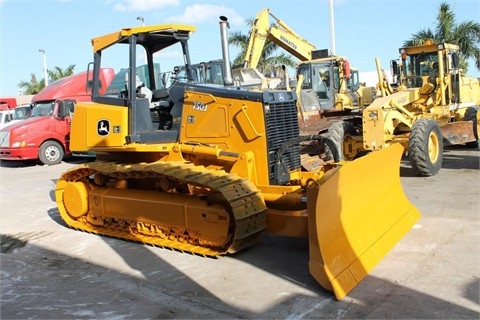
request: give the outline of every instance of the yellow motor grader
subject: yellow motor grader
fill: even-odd
[[[364,109],[362,117],[338,123],[330,128],[331,138],[337,145],[341,145],[341,160],[350,160],[368,152],[380,150],[396,143],[401,143],[407,151],[411,165],[418,176],[429,176],[437,174],[442,165],[444,141],[449,144],[462,144],[470,148],[478,148],[478,132],[480,123],[477,115],[480,103],[480,85],[478,79],[465,76],[459,66],[459,46],[447,43],[435,44],[428,43],[424,45],[400,48],[401,62],[392,59],[391,66],[396,85],[389,84],[377,58],[376,63],[379,80],[378,87],[379,94],[372,104]]]
[[[235,252],[253,244],[263,231],[289,236],[308,237],[310,255],[309,268],[312,275],[324,288],[334,291],[337,298],[342,300],[410,229],[421,215],[407,199],[400,184],[398,164],[404,148],[398,144],[343,165],[326,164],[315,171],[303,171],[300,164],[300,140],[295,91],[281,90],[249,90],[233,85],[228,54],[227,19],[221,16],[220,26],[225,72],[224,85],[177,81],[167,88],[153,66],[162,56],[169,56],[168,50],[181,50],[186,72],[190,71],[189,36],[196,28],[187,25],[169,24],[128,28],[93,39],[93,101],[77,103],[71,133],[71,149],[96,152],[96,160],[73,168],[62,174],[57,183],[55,194],[60,215],[69,226],[75,229],[173,249],[208,257],[215,257]],[[132,71],[126,74],[125,89],[116,94],[99,94],[99,71],[102,65],[121,58],[120,50],[124,50],[125,66],[130,70],[137,70],[137,60],[145,57],[148,65],[148,88]]]

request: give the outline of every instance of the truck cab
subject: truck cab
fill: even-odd
[[[0,128],[2,128],[8,125],[13,118],[14,110],[7,108],[4,109],[0,108]]]
[[[60,79],[52,83],[32,98],[31,114],[28,118],[8,126],[0,130],[0,160],[31,160],[38,159],[45,165],[54,165],[60,163],[65,156],[72,155],[70,148],[70,129],[76,103],[80,101],[91,101],[92,73],[86,71]],[[114,70],[110,68],[105,68],[100,71],[99,86],[103,93],[111,82],[115,75]]]
[[[61,162],[65,154],[69,154],[69,135],[71,119],[74,110],[75,100],[52,100],[50,101],[42,101],[35,103],[30,117],[5,128],[0,133],[2,138],[0,146],[0,158],[3,160],[19,160],[38,159],[44,164],[48,165],[57,164]]]

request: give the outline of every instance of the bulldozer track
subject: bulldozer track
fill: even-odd
[[[224,254],[235,252],[254,243],[260,234],[266,227],[266,205],[259,191],[249,180],[221,170],[210,170],[204,167],[184,162],[163,162],[128,164],[97,161],[78,166],[64,173],[57,183],[56,199],[60,214],[64,221],[72,228],[90,233],[108,236],[208,257],[217,257]],[[99,174],[118,180],[153,178],[166,178],[195,187],[206,188],[215,193],[220,193],[223,197],[221,203],[229,213],[232,219],[228,234],[229,241],[225,244],[220,245],[197,239],[198,231],[186,230],[180,226],[155,225],[133,220],[129,221],[103,217],[101,223],[95,222],[98,217],[91,217],[88,213],[80,217],[75,217],[68,213],[63,198],[63,189],[69,183],[80,181],[87,182],[92,185],[92,177]]]

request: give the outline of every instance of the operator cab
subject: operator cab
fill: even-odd
[[[300,64],[297,69],[297,79],[299,75],[304,75],[304,80],[301,86],[302,90],[313,90],[317,96],[322,110],[329,110],[334,109],[334,105],[335,93],[340,89],[339,69],[336,65],[335,61],[330,60],[320,62]]]
[[[184,86],[175,86],[179,82],[173,81],[169,84],[165,72],[161,73],[163,69],[171,70],[174,66],[181,66],[189,80],[193,78],[187,41],[194,27],[173,25],[160,25],[140,28],[123,29],[114,37],[107,35],[93,40],[94,52],[93,80],[94,86],[92,96],[92,102],[108,105],[128,108],[128,125],[129,131],[126,137],[127,143],[169,142],[177,140],[182,110],[181,101],[183,94]],[[107,67],[119,67],[115,77],[105,94],[100,94],[99,87],[94,85],[98,83],[100,68]]]
[[[446,103],[456,103],[460,101],[459,77],[460,72],[459,59],[458,53],[459,49],[457,45],[443,43],[437,44],[433,44],[427,43],[426,46],[400,48],[399,50],[401,57],[401,72],[397,73],[401,75],[401,84],[409,88],[421,88],[424,93],[429,94],[434,93],[440,85],[441,81],[438,79],[446,79],[448,75],[450,80],[445,82],[445,93]]]
[[[403,84],[408,88],[422,87],[425,83],[429,82],[436,86],[436,79],[438,75],[438,56],[437,52],[431,52],[427,53],[422,53],[402,56],[403,73],[404,79]]]
[[[223,66],[223,61],[220,59],[206,62],[202,62],[195,64],[191,65],[191,77],[189,78],[184,66],[175,66],[172,78],[173,80],[182,81],[188,81],[213,84],[222,85],[224,84],[223,79],[224,75]]]

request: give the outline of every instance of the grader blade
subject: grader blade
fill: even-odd
[[[399,144],[395,144],[383,150],[374,152],[344,165],[340,168],[316,182],[310,183],[307,188],[308,208],[309,247],[310,252],[309,269],[314,278],[325,288],[334,292],[339,301],[358,284],[383,258],[412,227],[419,218],[421,213],[408,201],[401,185],[399,173],[399,163],[404,148]]]

